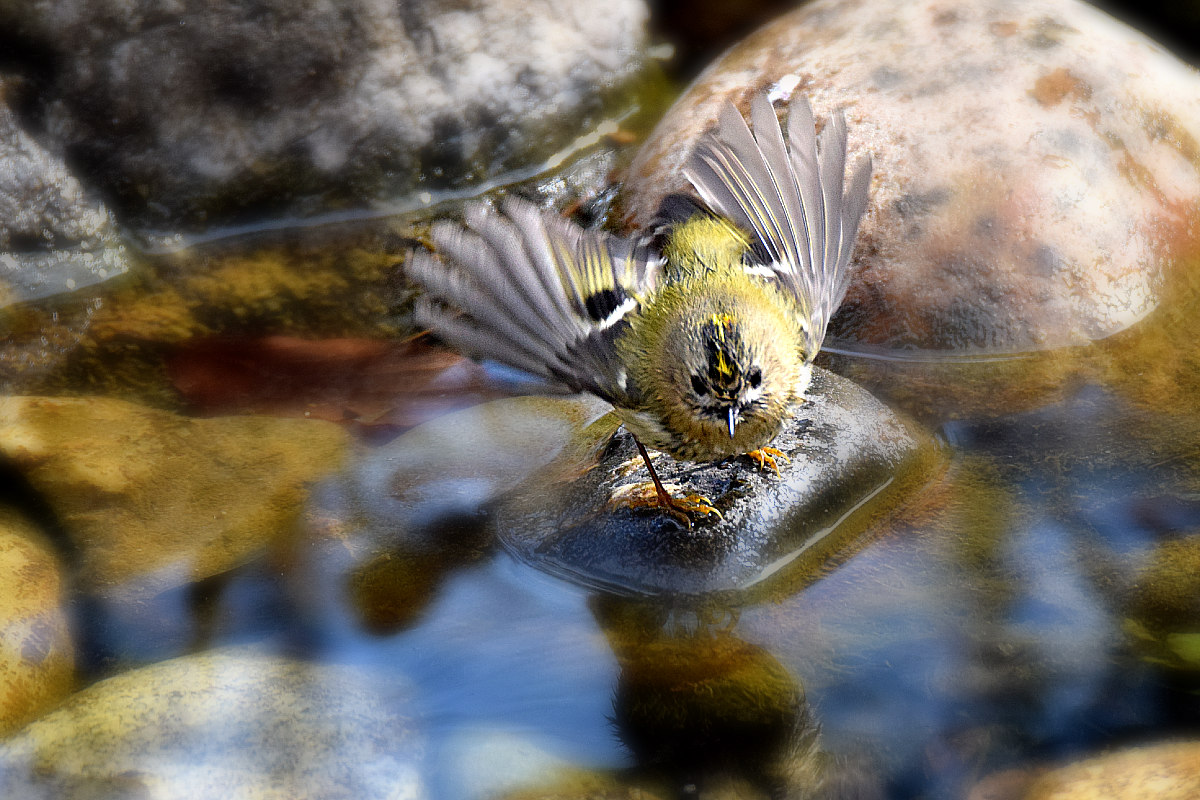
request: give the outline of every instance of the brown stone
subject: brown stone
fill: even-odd
[[[322,421],[249,417],[192,419],[118,400],[95,398],[0,397],[0,453],[24,473],[32,486],[49,502],[80,552],[79,578],[83,589],[102,591],[153,572],[158,590],[215,574],[243,562],[279,536],[292,530],[302,507],[307,484],[338,469],[348,445],[347,435],[336,425]]]
[[[632,164],[626,186],[631,222],[647,224],[665,194],[685,188],[681,165],[727,100],[746,110],[751,96],[765,90],[781,98],[795,91],[809,95],[818,118],[843,108],[848,121],[851,157],[870,150],[875,164],[870,206],[860,231],[849,294],[832,327],[832,343],[959,351],[1018,351],[1085,343],[1131,326],[1156,306],[1159,281],[1188,244],[1200,187],[1200,85],[1196,72],[1135,31],[1077,0],[958,3],[923,3],[816,0],[753,34],[715,63],[679,99]]]
[[[28,522],[8,511],[0,511],[0,736],[13,732],[41,712],[55,705],[72,690],[74,683],[74,651],[63,601],[63,586],[56,559],[46,544]]]

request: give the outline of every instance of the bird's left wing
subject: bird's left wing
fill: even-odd
[[[661,259],[646,246],[599,231],[586,230],[529,202],[511,197],[503,201],[503,215],[478,205],[467,208],[467,229],[446,221],[435,225],[431,234],[438,255],[418,251],[409,262],[408,275],[425,290],[416,305],[417,320],[471,356],[495,360],[550,380],[574,391],[587,391],[620,406],[630,404],[625,373],[616,355],[615,340],[628,323],[624,320],[661,276]]]
[[[716,127],[702,138],[683,170],[707,205],[756,236],[758,250],[765,254],[767,272],[796,299],[802,317],[805,357],[812,359],[821,345],[829,319],[840,304],[848,286],[847,267],[862,214],[867,204],[872,169],[869,156],[859,160],[847,188],[845,184],[846,126],[841,112],[834,114],[817,137],[811,107],[803,94],[791,100],[786,143],[770,100],[762,93],[750,103],[754,134],[731,102],[723,108]]]

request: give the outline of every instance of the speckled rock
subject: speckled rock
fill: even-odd
[[[420,770],[424,745],[408,714],[405,689],[351,668],[309,664],[232,649],[176,659],[107,679],[72,697],[63,707],[32,724],[0,746],[0,796],[25,799],[122,797],[149,800],[227,798],[338,798],[412,800],[425,797]]]
[[[1200,796],[1200,742],[1172,742],[1127,749],[1095,757],[1047,771],[1033,770],[1013,770],[991,776],[972,789],[967,800],[1142,800],[1149,797],[1158,800],[1190,800]]]
[[[8,8],[9,26],[54,52],[61,68],[45,102],[46,127],[55,139],[90,163],[95,181],[119,198],[123,208],[155,224],[182,214],[194,225],[266,208],[303,214],[331,203],[363,205],[420,190],[435,191],[539,161],[583,133],[602,111],[600,93],[638,71],[646,10],[641,0],[614,0],[599,6],[560,0],[469,0],[465,2],[345,3],[227,0],[217,3],[163,5],[151,0],[97,3],[74,0],[39,0]]]
[[[120,241],[112,217],[101,203],[87,196],[64,162],[33,139],[20,125],[5,100],[9,90],[0,75],[0,306],[71,292],[124,273],[128,268],[126,252]]]
[[[816,0],[751,35],[708,69],[677,102],[632,164],[627,188],[631,218],[647,223],[663,195],[685,185],[679,170],[700,133],[711,125],[727,99],[746,109],[750,95],[767,89],[779,97],[799,90],[810,96],[818,116],[845,109],[851,155],[870,150],[875,160],[871,202],[859,235],[850,290],[832,329],[835,345],[848,341],[887,348],[1015,351],[1084,343],[1131,326],[1156,306],[1159,280],[1195,235],[1195,211],[1200,189],[1200,86],[1196,72],[1144,37],[1079,0],[906,3],[901,0]]]
[[[676,484],[678,494],[696,493],[708,498],[723,515],[698,517],[690,530],[672,516],[656,511],[610,507],[610,499],[624,487],[650,481],[630,436],[621,430],[605,448],[617,424],[614,417],[603,418],[581,434],[560,457],[501,503],[493,522],[499,538],[518,556],[545,569],[623,593],[689,595],[750,590],[765,591],[812,562],[828,558],[864,535],[876,515],[900,503],[908,491],[924,482],[940,461],[930,439],[852,382],[817,367],[807,397],[793,420],[771,444],[788,455],[779,465],[781,476],[759,470],[747,457],[709,464],[676,461],[664,455],[655,459],[656,469],[664,483]]]
[[[28,523],[10,512],[0,510],[0,737],[12,732],[42,711],[55,705],[74,688],[74,652],[63,602],[63,587],[56,559],[48,546]]]
[[[79,588],[104,594],[136,578],[144,591],[157,591],[219,573],[246,560],[289,531],[299,516],[307,484],[338,470],[348,447],[347,435],[335,424],[312,420],[236,417],[195,420],[117,400],[96,398],[0,397],[0,454],[14,465],[51,506],[79,553]]]

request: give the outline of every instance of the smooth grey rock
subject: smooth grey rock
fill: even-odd
[[[137,798],[141,800],[224,800],[231,797],[277,798],[416,800],[426,796],[421,777],[424,743],[405,714],[402,692],[393,685],[394,678],[377,681],[355,668],[315,665],[247,651],[228,650],[175,659],[107,679],[69,698],[61,707],[0,744],[0,797],[32,800],[74,798]]]
[[[665,194],[686,188],[681,166],[727,100],[745,110],[752,95],[767,90],[780,100],[798,91],[810,96],[818,118],[845,109],[851,157],[870,151],[875,164],[870,205],[860,230],[847,298],[830,329],[835,340],[884,348],[1006,352],[1085,344],[1129,327],[1153,310],[1174,263],[1189,263],[1196,242],[1193,211],[1200,193],[1200,75],[1144,36],[1079,0],[985,0],[968,3],[911,3],[904,0],[815,0],[746,38],[705,71],[668,112],[631,167],[626,189],[631,220],[646,225]]]
[[[473,516],[555,459],[576,433],[606,413],[610,406],[589,394],[567,397],[525,396],[500,399],[441,416],[413,428],[389,444],[371,451],[354,466],[346,489],[351,507],[387,532],[385,538],[390,541],[396,530],[419,531],[448,518]]]
[[[0,307],[71,292],[127,272],[127,254],[119,239],[113,219],[102,204],[86,196],[84,190],[62,160],[37,143],[20,125],[5,101],[6,83],[0,78]]]
[[[771,444],[791,459],[779,464],[781,475],[759,471],[747,457],[708,465],[675,461],[666,455],[655,459],[656,469],[663,481],[680,485],[683,492],[707,496],[724,517],[698,517],[690,531],[671,516],[656,510],[608,509],[608,501],[618,487],[650,480],[630,436],[622,430],[596,463],[578,455],[600,446],[591,440],[568,449],[568,455],[534,477],[498,507],[493,524],[500,538],[516,555],[543,568],[591,585],[631,594],[695,595],[751,589],[780,573],[818,563],[870,527],[864,522],[874,508],[898,501],[900,493],[926,478],[937,453],[929,438],[852,382],[817,367],[808,396],[789,427]],[[613,429],[592,428],[603,436]]]
[[[640,70],[646,10],[641,0],[585,4],[564,0],[489,0],[331,3],[320,0],[238,0],[193,4],[134,1],[38,0],[8,11],[17,30],[55,52],[60,68],[45,105],[47,127],[55,139],[92,166],[95,181],[120,198],[122,208],[159,224],[182,215],[192,226],[247,213],[307,212],[392,199],[409,193],[454,188],[517,166],[528,167],[589,129],[602,111],[601,94]]]
[[[479,726],[453,734],[440,749],[440,795],[465,800],[487,800],[523,790],[530,791],[541,784],[569,778],[575,764],[553,751],[554,740],[533,735],[519,736],[509,731]]]

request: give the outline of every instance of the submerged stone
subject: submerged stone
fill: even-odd
[[[570,576],[584,583],[631,594],[699,594],[747,589],[824,561],[865,531],[873,517],[897,505],[914,482],[926,479],[937,452],[929,438],[848,380],[817,368],[806,401],[797,408],[796,416],[771,445],[788,455],[779,464],[780,475],[758,469],[747,457],[705,465],[658,456],[654,463],[662,480],[707,497],[723,516],[697,517],[690,530],[670,515],[654,510],[611,509],[610,499],[624,487],[650,480],[630,435],[620,432],[604,447],[617,423],[609,416],[592,427],[560,458],[499,504],[493,523],[500,538],[516,555],[545,569]]]
[[[0,398],[0,454],[41,494],[70,538],[80,589],[99,593],[126,592],[135,578],[142,591],[155,592],[217,574],[245,562],[294,529],[309,484],[338,470],[349,446],[348,435],[336,425],[320,421],[249,417],[193,419],[115,399],[87,398],[5,397]]]
[[[64,600],[64,585],[54,553],[31,524],[11,512],[0,510],[0,737],[12,732],[39,713],[58,704],[75,687],[74,651]]]
[[[307,523],[324,552],[321,559],[326,566],[341,561],[348,603],[361,625],[376,633],[392,632],[410,626],[423,615],[445,577],[490,549],[494,540],[486,526],[486,508],[555,458],[577,432],[608,411],[609,405],[591,396],[563,397],[526,396],[500,399],[443,415],[411,429],[388,444],[363,452],[339,479],[326,487],[307,514]]]
[[[109,678],[73,696],[61,707],[0,744],[0,796],[30,800],[71,797],[204,798],[249,797],[260,798],[337,797],[401,799],[426,797],[420,773],[424,744],[411,719],[405,688],[396,686],[394,675],[384,683],[355,668],[312,664],[248,651],[228,650],[175,659]]]
[[[648,223],[665,194],[686,188],[681,166],[726,101],[745,109],[751,96],[765,90],[781,99],[799,91],[810,97],[818,118],[843,108],[848,121],[850,157],[870,151],[875,165],[870,205],[860,230],[848,295],[830,330],[835,342],[894,349],[1008,352],[1086,343],[1127,328],[1156,307],[1160,281],[1193,240],[1200,184],[1200,79],[1195,71],[1143,36],[1085,3],[1069,0],[940,4],[816,0],[768,25],[727,52],[684,93],[640,152],[626,182],[629,216],[640,225]]]

